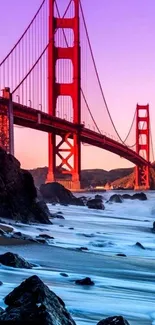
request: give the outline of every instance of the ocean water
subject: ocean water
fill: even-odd
[[[56,212],[61,211],[66,219],[54,219],[53,225],[25,225],[17,224],[13,225],[15,231],[21,231],[22,233],[29,234],[34,238],[41,233],[50,235],[55,238],[48,240],[48,245],[27,245],[11,247],[0,247],[0,252],[14,251],[37,265],[33,270],[26,270],[10,268],[2,266],[0,268],[0,280],[4,283],[0,288],[0,306],[4,306],[3,297],[22,281],[29,276],[36,273],[50,288],[64,300],[67,308],[71,313],[74,319],[78,325],[92,324],[95,325],[100,320],[106,317],[114,315],[122,315],[128,320],[131,325],[140,324],[155,324],[155,235],[152,231],[152,226],[155,219],[155,192],[147,192],[148,201],[134,201],[126,200],[122,203],[106,203],[112,192],[101,193],[105,205],[105,210],[91,210],[86,207],[52,205],[48,205],[51,212]],[[83,278],[85,276],[90,276],[95,283],[93,287],[86,287],[75,285],[75,279]],[[59,272],[66,272],[69,277],[62,277]],[[87,251],[80,252],[79,247],[86,247]],[[142,244],[143,248],[136,245],[137,241]],[[117,254],[125,254],[126,257],[117,256]],[[86,195],[93,197],[93,194]]]

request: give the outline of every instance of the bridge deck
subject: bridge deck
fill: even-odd
[[[137,165],[148,165],[148,162],[144,158],[140,156],[134,151],[129,148],[123,144],[103,135],[91,130],[84,127],[84,125],[78,125],[73,123],[57,117],[53,117],[48,114],[20,104],[18,103],[13,103],[14,124],[21,126],[38,130],[50,133],[54,132],[58,135],[62,135],[67,132],[70,133],[70,137],[72,138],[73,133],[79,132],[81,141],[82,142],[107,150],[120,156],[124,158]],[[6,115],[7,113],[7,100],[0,96],[0,106],[6,107]]]

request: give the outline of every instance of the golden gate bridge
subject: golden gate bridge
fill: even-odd
[[[14,154],[14,144],[13,125],[30,128],[48,133],[48,169],[47,182],[59,181],[71,189],[80,189],[81,147],[83,143],[104,149],[123,157],[136,165],[135,170],[135,189],[149,189],[149,171],[151,167],[150,156],[153,151],[149,112],[149,105],[137,105],[131,125],[125,139],[121,138],[113,120],[104,93],[90,40],[81,0],[69,0],[63,15],[59,11],[59,0],[43,0],[37,12],[18,41],[0,64],[0,84],[2,91],[0,98],[0,144],[9,153]],[[62,174],[68,174],[68,180],[56,179],[57,169]],[[133,132],[136,134],[133,142]]]

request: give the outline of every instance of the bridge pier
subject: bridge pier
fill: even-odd
[[[48,168],[48,173],[46,182],[52,182],[58,180],[57,172],[65,177],[63,178],[59,178],[59,182],[70,189],[80,189],[81,155],[80,133],[81,113],[81,63],[80,65],[81,58],[80,43],[79,20],[79,0],[73,0],[74,6],[74,15],[70,18],[65,17],[61,18],[54,16],[54,8],[55,0],[49,0],[49,35],[48,58],[48,113],[54,117],[57,116],[56,111],[57,101],[60,96],[64,99],[67,95],[72,103],[72,120],[77,130],[69,134],[67,128],[65,133],[61,133],[61,139],[57,139],[56,134],[49,134],[49,149],[48,153],[49,157]],[[73,47],[66,42],[66,47],[60,45],[56,46],[55,43],[55,33],[58,28],[65,30],[65,29],[70,29],[73,31],[74,39]],[[67,60],[71,61],[73,73],[72,74],[72,80],[66,81],[66,76],[64,76],[64,81],[60,81],[59,74],[56,68],[57,60]],[[65,117],[66,120],[71,121],[67,115],[68,107],[63,107],[63,110],[66,112]],[[66,74],[70,72],[70,67],[68,67]],[[59,158],[59,163],[57,163],[57,158]]]
[[[46,183],[57,181],[67,188],[71,190],[80,190],[80,180],[81,158],[81,147],[78,134],[67,133],[62,135],[57,144],[56,141],[56,135],[53,134],[49,135],[49,139],[50,143],[49,148],[49,165]],[[57,158],[59,158],[59,163],[57,162]]]
[[[149,105],[141,106],[142,105],[137,105],[136,126],[136,152],[139,154],[143,155],[148,163],[148,165],[140,165],[135,167],[135,185],[134,189],[137,190],[146,190],[150,189],[150,169],[149,165],[150,155],[150,128],[149,109]]]

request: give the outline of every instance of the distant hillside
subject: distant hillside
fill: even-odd
[[[89,187],[90,185],[94,186],[99,185],[104,185],[108,182],[112,182],[116,180],[126,176],[132,173],[133,169],[134,168],[122,168],[120,169],[115,169],[108,171],[101,169],[94,169],[82,170],[81,173],[81,186],[84,188]],[[39,188],[41,184],[45,183],[47,172],[47,167],[42,167],[44,168],[39,168],[30,170],[31,173],[34,179],[35,185]],[[62,176],[66,178],[67,178],[67,175]],[[58,174],[58,178],[60,178],[59,176]]]
[[[115,188],[125,188],[132,189],[134,188],[135,180],[135,175],[133,171],[132,173],[126,176],[116,180],[111,183],[111,185]],[[155,189],[155,172],[154,165],[153,163],[153,168],[151,168],[150,173],[150,187],[151,189]]]

